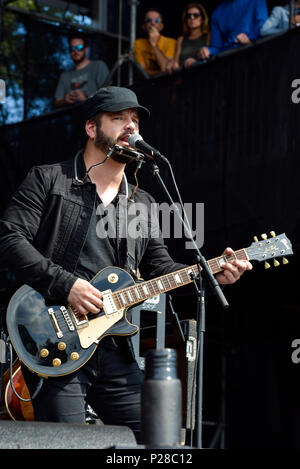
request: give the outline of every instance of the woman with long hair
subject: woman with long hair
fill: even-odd
[[[168,71],[171,72],[181,67],[187,68],[193,64],[198,60],[197,53],[202,47],[209,45],[209,23],[208,16],[203,6],[198,3],[189,3],[185,8],[182,15],[182,35],[177,40],[176,50],[174,58],[168,65]]]

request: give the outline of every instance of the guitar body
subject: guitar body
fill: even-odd
[[[120,310],[115,314],[107,317],[104,311],[89,317],[88,325],[80,326],[70,329],[70,319],[64,315],[60,305],[47,305],[43,296],[27,285],[23,285],[13,296],[9,304],[7,312],[7,327],[11,342],[20,360],[32,371],[42,376],[49,377],[62,376],[73,372],[84,365],[96,350],[99,340],[108,335],[119,335],[123,336],[132,335],[138,331],[138,327],[131,324],[126,317],[127,308]],[[92,285],[100,291],[111,290],[119,290],[135,284],[134,280],[126,271],[117,267],[107,267],[97,273],[91,281]]]

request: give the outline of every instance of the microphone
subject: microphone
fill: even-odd
[[[144,141],[141,135],[137,134],[131,134],[128,139],[128,142],[130,146],[137,150],[141,151],[146,155],[153,159],[158,158],[163,159],[161,160],[167,161],[167,159],[157,150]]]

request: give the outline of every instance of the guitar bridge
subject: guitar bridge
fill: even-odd
[[[68,310],[63,306],[59,308],[60,309],[62,313],[68,327],[70,331],[75,331],[75,327],[73,323]]]

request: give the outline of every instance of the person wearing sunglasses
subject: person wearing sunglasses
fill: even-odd
[[[203,47],[198,54],[198,58],[205,61],[211,57],[227,50],[243,46],[249,44],[253,41],[257,40],[260,36],[260,30],[268,16],[268,10],[266,0],[224,0],[212,13],[210,47]]]
[[[176,45],[176,40],[172,38],[166,37],[161,34],[164,27],[162,15],[157,9],[150,9],[145,13],[144,21],[142,28],[146,34],[146,38],[139,38],[135,41],[134,48],[135,59],[149,76],[155,76],[166,71],[169,60],[174,58]]]
[[[188,68],[199,60],[197,53],[204,46],[209,46],[209,23],[208,16],[203,6],[198,3],[190,3],[185,8],[182,15],[182,35],[177,40],[175,56],[173,60],[169,62],[167,69],[170,73],[182,67]]]
[[[290,22],[295,26],[300,26],[300,0],[295,0],[295,8],[293,18],[290,18],[290,4],[286,4],[285,6],[277,6],[273,8],[269,17],[264,24],[260,32],[261,36],[266,36],[283,32],[288,30],[290,26]]]
[[[84,37],[77,36],[69,38],[69,52],[75,67],[72,70],[63,72],[60,77],[58,83],[55,93],[55,99],[54,104],[57,108],[66,106],[70,106],[84,101],[91,95],[104,85],[106,79],[109,73],[109,69],[104,61],[100,60],[93,61],[88,58],[88,48]]]

